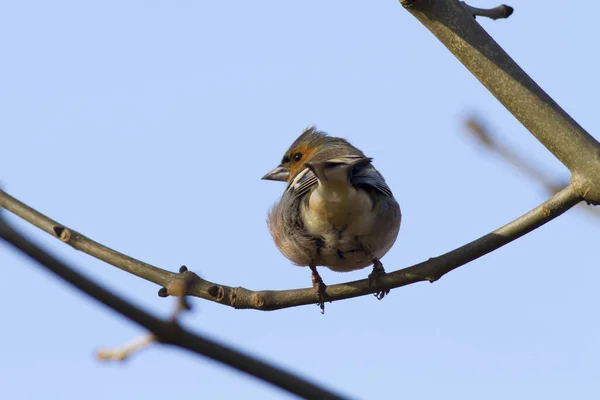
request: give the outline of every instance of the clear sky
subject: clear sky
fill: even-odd
[[[278,164],[285,149],[308,124],[349,140],[372,158],[400,201],[404,219],[397,243],[383,260],[386,270],[395,270],[446,252],[495,229],[541,203],[547,196],[542,188],[468,139],[462,122],[471,112],[481,116],[505,142],[557,177],[568,178],[567,170],[544,149],[420,23],[394,1],[117,1],[91,2],[52,0],[0,2],[0,180],[3,188],[32,207],[104,244],[165,269],[176,270],[182,263],[211,281],[254,289],[286,289],[310,286],[310,270],[293,266],[276,250],[265,225],[266,211],[285,189],[282,183],[261,181],[259,177]],[[457,399],[596,398],[600,347],[598,239],[600,220],[583,211],[574,210],[529,235],[432,283],[423,283],[397,289],[381,302],[370,296],[329,304],[324,317],[314,305],[272,312],[235,310],[197,299],[185,323],[197,331],[285,367],[355,398]],[[0,243],[2,326],[0,333],[0,384],[3,398],[24,399],[288,398],[286,393],[200,357],[156,345],[123,364],[99,363],[93,356],[97,348],[122,344],[144,332],[51,276]],[[513,2],[515,13],[509,20],[479,20],[485,28],[548,93],[591,133],[598,132],[598,2],[535,1]],[[156,297],[158,287],[76,251],[10,215],[9,222],[93,278],[146,309],[167,316],[174,300]],[[368,270],[344,274],[323,270],[324,282],[337,283],[366,277]],[[497,1],[480,0],[473,6],[494,7]]]

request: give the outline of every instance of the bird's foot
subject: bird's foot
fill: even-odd
[[[316,291],[317,300],[317,304],[320,308],[323,315],[325,311],[325,307],[324,303],[326,295],[325,291],[326,287],[316,268],[311,266],[310,268],[312,272],[312,284]]]
[[[368,275],[369,282],[369,286],[376,282],[378,278],[386,274],[385,270],[382,263],[377,259],[373,259],[373,268],[372,272]],[[374,296],[379,300],[383,299],[386,295],[390,293],[390,288],[385,290],[379,291],[374,293]]]

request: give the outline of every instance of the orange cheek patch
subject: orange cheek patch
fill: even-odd
[[[305,163],[310,160],[312,156],[315,152],[317,148],[311,147],[306,146],[308,145],[301,144],[294,149],[291,153],[293,157],[293,155],[299,152],[303,154],[302,158],[298,162],[294,162],[290,167],[290,177],[288,181],[291,181],[295,175],[301,171],[305,168]]]

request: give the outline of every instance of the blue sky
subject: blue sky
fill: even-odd
[[[108,246],[165,269],[176,270],[182,263],[211,281],[254,289],[284,289],[310,286],[310,271],[292,266],[274,247],[265,225],[266,211],[285,189],[281,183],[260,181],[262,175],[278,164],[285,149],[311,123],[333,135],[345,137],[371,157],[398,198],[404,215],[398,242],[382,261],[391,271],[446,252],[501,226],[544,201],[545,190],[469,140],[462,123],[467,115],[479,114],[500,138],[554,176],[568,178],[568,171],[536,141],[422,25],[394,1],[214,2],[174,1],[81,2],[56,0],[0,3],[0,81],[1,183],[5,190],[38,210]],[[600,355],[596,252],[600,221],[578,208],[521,239],[450,274],[434,284],[422,283],[398,289],[380,302],[369,296],[327,305],[324,317],[315,305],[273,312],[242,311],[199,300],[184,322],[191,328],[356,398],[400,397],[416,399],[597,398],[597,366]],[[123,364],[99,363],[93,356],[97,348],[122,344],[144,332],[49,275],[1,243],[3,326],[0,344],[0,384],[6,397],[17,399],[55,398],[70,399],[200,397],[280,399],[289,395],[206,359],[156,345]],[[516,12],[509,20],[479,22],[540,85],[590,133],[598,132],[597,95],[599,91],[596,22],[600,7],[596,2],[581,3],[585,13],[557,1],[512,2]],[[167,316],[174,301],[157,297],[157,287],[80,253],[10,215],[8,219],[18,228],[93,278],[146,309]],[[327,284],[365,278],[369,270],[344,274],[322,271]],[[490,7],[499,3],[483,0],[473,6]]]

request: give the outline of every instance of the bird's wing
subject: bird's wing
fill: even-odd
[[[305,168],[291,181],[286,191],[293,195],[296,198],[298,198],[309,192],[310,190],[318,184],[318,180],[314,173],[308,168]]]
[[[363,156],[355,155],[345,155],[347,156],[338,157],[324,161],[306,168],[299,173],[290,183],[286,191],[293,195],[296,199],[307,193],[318,184],[318,179],[313,170],[343,166],[348,166],[348,173],[350,176],[350,183],[354,185],[365,185],[370,186],[390,197],[393,197],[392,192],[379,172],[371,165],[371,159]]]
[[[383,177],[371,163],[370,163],[354,170],[350,180],[353,185],[366,185],[370,186],[374,188],[383,194],[389,197],[393,197],[393,193],[385,181]]]

